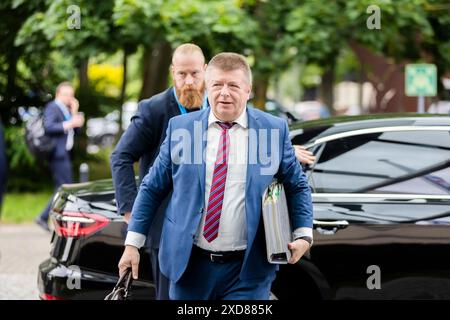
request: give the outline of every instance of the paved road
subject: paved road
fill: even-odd
[[[34,224],[22,224],[18,225],[8,224],[0,224],[0,300],[31,300],[38,299],[37,278],[38,265],[49,256],[50,233],[46,232]]]

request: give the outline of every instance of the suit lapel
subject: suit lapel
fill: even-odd
[[[254,199],[254,195],[257,195],[259,187],[258,183],[261,166],[258,159],[259,153],[259,137],[258,133],[261,128],[261,125],[257,115],[252,108],[247,108],[248,120],[248,148],[246,184],[245,209],[246,213],[247,229],[248,243],[251,243],[256,233],[259,222],[259,213],[255,207],[255,201],[260,201],[260,199]]]
[[[208,119],[210,108],[206,108],[202,113],[200,117],[201,125],[201,130],[196,130],[194,126],[194,144],[198,144],[200,140],[200,147],[194,151],[195,153],[194,157],[199,157],[200,164],[197,161],[197,166],[202,194],[205,195],[205,180],[206,162],[204,156],[206,151],[207,135],[208,123]]]
[[[247,165],[246,188],[246,192],[250,188],[252,180],[256,178],[260,166],[257,158],[259,153],[259,141],[258,132],[260,128],[260,124],[256,115],[251,108],[247,108],[248,120],[248,143],[247,148],[248,152],[247,159]]]
[[[168,99],[171,112],[171,113],[174,116],[180,115],[181,113],[175,98],[174,94],[175,88],[173,87],[169,89],[168,89],[166,93],[166,95]]]

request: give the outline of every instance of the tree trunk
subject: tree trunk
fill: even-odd
[[[333,106],[334,100],[333,89],[334,79],[335,63],[333,62],[330,66],[325,72],[322,77],[322,80],[320,88],[320,97],[323,101],[323,102],[329,110],[330,114],[334,114],[334,110]]]
[[[169,68],[171,61],[172,48],[168,42],[161,42],[152,47],[147,47],[144,53],[144,65],[142,87],[139,100],[148,98],[166,89],[168,84]]]
[[[256,75],[254,79],[254,94],[253,103],[256,108],[263,110],[265,109],[266,98],[267,90],[268,90],[269,78],[267,75]]]
[[[123,75],[122,82],[119,105],[120,106],[119,111],[119,132],[118,136],[121,136],[123,131],[122,126],[123,125],[122,120],[122,115],[123,111],[122,108],[125,101],[127,82],[127,74],[128,54],[129,54],[127,49],[125,48],[123,51],[123,59],[122,63],[123,69]]]
[[[358,78],[359,89],[358,94],[358,105],[360,113],[364,115],[365,111],[363,107],[363,87],[366,79],[365,78],[365,71],[364,62],[360,61],[359,63]]]
[[[416,112],[416,98],[406,96],[405,91],[404,70],[406,61],[397,63],[392,62],[391,60],[383,55],[376,53],[360,44],[351,40],[348,44],[360,61],[364,61],[365,65],[370,67],[365,69],[365,79],[373,85],[373,99],[371,100],[368,112],[373,113],[400,112]]]
[[[15,81],[17,73],[17,64],[19,55],[17,55],[12,49],[8,55],[8,62],[7,81],[7,85],[6,96],[9,98],[13,97],[16,93],[16,85]]]
[[[127,72],[128,56],[128,52],[125,50],[124,49],[123,56],[122,64],[123,70],[123,75],[121,88],[120,99],[120,103],[122,106],[125,101],[126,90],[127,82]]]
[[[89,60],[87,57],[86,59],[82,59],[79,64],[78,72],[79,82],[79,90],[84,93],[89,91],[88,69],[88,67]]]
[[[146,47],[146,48],[143,55],[143,66],[142,85],[139,100],[145,99],[145,98],[150,96],[151,89],[151,84],[150,82],[152,71],[151,67],[153,47]]]

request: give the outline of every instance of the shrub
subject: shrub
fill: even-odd
[[[6,153],[9,165],[7,190],[16,192],[19,191],[35,191],[43,189],[48,189],[51,185],[51,179],[47,164],[38,162],[28,150],[25,140],[25,130],[23,126],[11,126],[5,128],[5,133]]]

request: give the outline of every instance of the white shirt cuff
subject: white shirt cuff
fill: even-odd
[[[138,248],[139,249],[144,245],[146,240],[146,236],[140,233],[135,232],[131,231],[128,231],[127,234],[125,242],[125,245],[131,245]]]
[[[293,239],[300,237],[306,236],[309,237],[313,238],[313,229],[308,227],[302,227],[295,229],[293,233]]]

